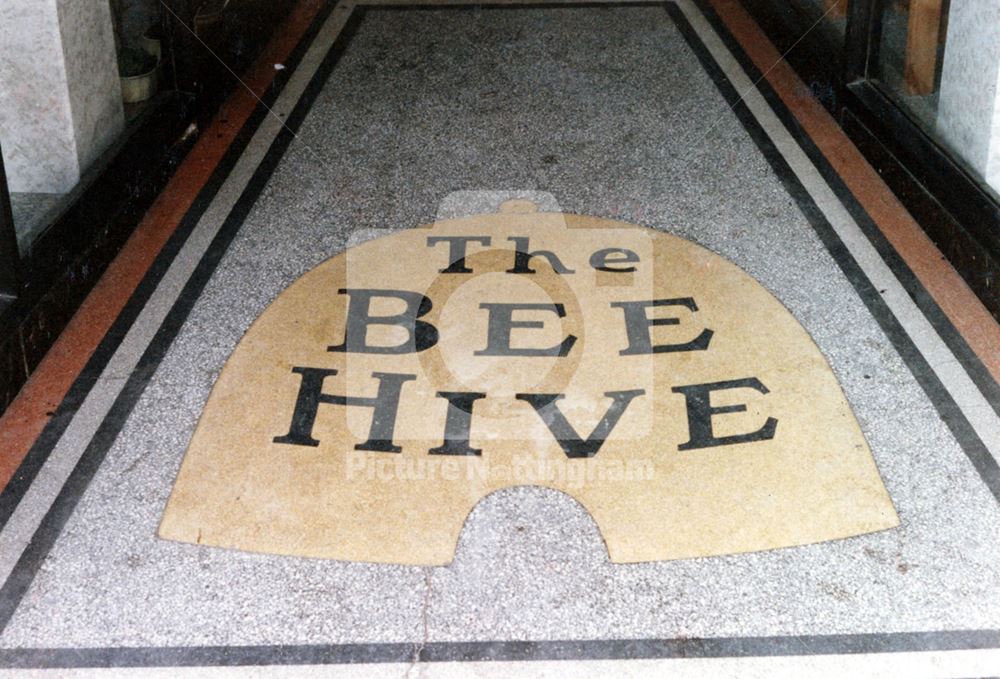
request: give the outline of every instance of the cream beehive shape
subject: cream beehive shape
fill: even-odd
[[[829,366],[808,334],[778,300],[738,267],[696,244],[668,234],[615,221],[558,213],[538,213],[517,205],[498,213],[441,222],[372,240],[327,260],[287,288],[254,323],[225,364],[190,443],[158,533],[162,538],[258,552],[383,563],[438,565],[450,562],[465,518],[483,496],[506,487],[528,484],[554,488],[573,497],[593,516],[614,562],[652,561],[770,549],[847,537],[896,526],[899,522],[861,431]]]

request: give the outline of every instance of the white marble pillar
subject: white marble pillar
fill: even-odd
[[[11,192],[63,193],[71,189],[89,165],[122,131],[124,120],[109,0],[0,0],[0,142]]]
[[[991,186],[1000,192],[1000,0],[952,0],[949,13],[938,109],[937,128],[944,141],[964,159]]]

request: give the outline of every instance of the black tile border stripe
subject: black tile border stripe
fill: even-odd
[[[772,141],[688,23],[676,5],[671,4],[667,7],[690,45],[743,125],[812,226],[815,232],[914,376],[996,500],[1000,504],[1000,466],[945,386],[821,211]],[[832,167],[729,33],[705,0],[693,0],[761,93],[771,109],[821,173],[837,197],[857,221],[862,231],[923,313],[951,350],[957,349],[956,356],[1000,416],[1000,388],[957,331],[884,236]],[[953,347],[948,338],[961,345]]]
[[[996,413],[1000,416],[1000,386],[918,278],[891,244],[833,166],[811,138],[729,31],[707,0],[692,0],[703,14],[747,75],[761,93],[772,110],[809,158],[883,260],[959,362]]]
[[[190,311],[288,147],[330,72],[342,53],[352,27],[360,21],[364,13],[358,13],[351,18],[323,60],[216,235],[193,272],[100,425],[0,591],[0,632],[6,627],[48,553],[135,406],[187,317]],[[265,115],[270,115],[267,105],[258,104],[253,121],[258,125]],[[302,53],[312,41],[314,34],[301,41]],[[164,268],[169,267],[169,260],[164,260]]]
[[[26,668],[290,665],[310,664],[468,661],[606,659],[813,655],[1000,648],[1000,629],[926,632],[684,639],[659,639],[404,643],[232,646],[0,649],[0,667]],[[279,133],[154,338],[16,566],[0,593],[0,629],[7,625],[38,570],[148,382],[294,136],[317,95],[369,7],[360,6],[354,12],[288,118],[288,128]],[[992,460],[955,403],[774,146],[745,103],[736,103],[734,110],[870,310],[885,331],[964,448],[978,441],[988,459]],[[187,237],[171,240],[150,272],[100,346],[108,360]],[[664,6],[727,101],[735,104],[738,95],[676,4],[639,2],[626,5]],[[501,9],[599,7],[613,9],[622,5],[604,2],[542,5],[374,6],[370,9]],[[746,70],[747,58],[703,0],[694,0]],[[93,358],[73,389],[89,389],[104,366]],[[791,116],[764,81],[757,86],[785,125]],[[60,410],[67,422],[75,408],[68,396]],[[234,162],[244,148],[235,146],[225,160]],[[983,476],[999,499],[998,484]],[[266,112],[255,111],[253,130]],[[185,218],[188,234],[198,220]],[[60,436],[45,431],[53,446]],[[789,128],[796,137],[804,133],[793,124]],[[314,32],[300,43],[303,53]],[[203,211],[211,198],[193,206]],[[887,242],[889,258],[898,257]],[[920,298],[922,288],[907,290]],[[217,178],[220,184],[228,170]]]
[[[27,669],[58,668],[255,666],[433,662],[467,662],[711,658],[758,656],[798,656],[993,649],[1000,646],[1000,630],[963,630],[947,632],[785,636],[726,638],[518,641],[428,642],[424,644],[392,643],[265,646],[134,647],[81,649],[21,649],[0,651],[0,659],[6,667]]]
[[[53,450],[137,318],[241,156],[259,126],[278,97],[333,7],[332,2],[320,11],[286,60],[286,70],[277,72],[268,90],[242,127],[175,230],[171,235],[97,347],[11,478],[0,492],[0,532],[4,528],[33,481]]]

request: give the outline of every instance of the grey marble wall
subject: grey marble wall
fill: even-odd
[[[54,193],[66,192],[76,184],[82,171],[101,153],[122,130],[124,123],[110,10],[107,0],[1,0],[0,5],[0,139],[11,191]]]
[[[992,187],[1000,191],[1000,0],[951,0],[940,90],[937,128],[944,141],[963,157]]]

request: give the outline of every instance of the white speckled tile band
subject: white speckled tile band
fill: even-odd
[[[275,115],[267,115],[241,157],[146,305],[54,449],[29,490],[0,534],[0,581],[7,578],[28,542],[125,384],[127,377],[135,370],[140,358],[220,227],[244,189],[250,177],[283,127],[283,122]],[[332,14],[274,106],[275,110],[290,109],[302,92],[346,21],[348,11]]]
[[[1000,459],[1000,418],[941,339],[905,289],[860,229],[845,207],[798,144],[777,118],[753,83],[746,75],[691,0],[676,0],[716,60],[741,94],[743,100],[769,135],[870,280],[879,290],[893,313],[951,394],[995,459]]]

